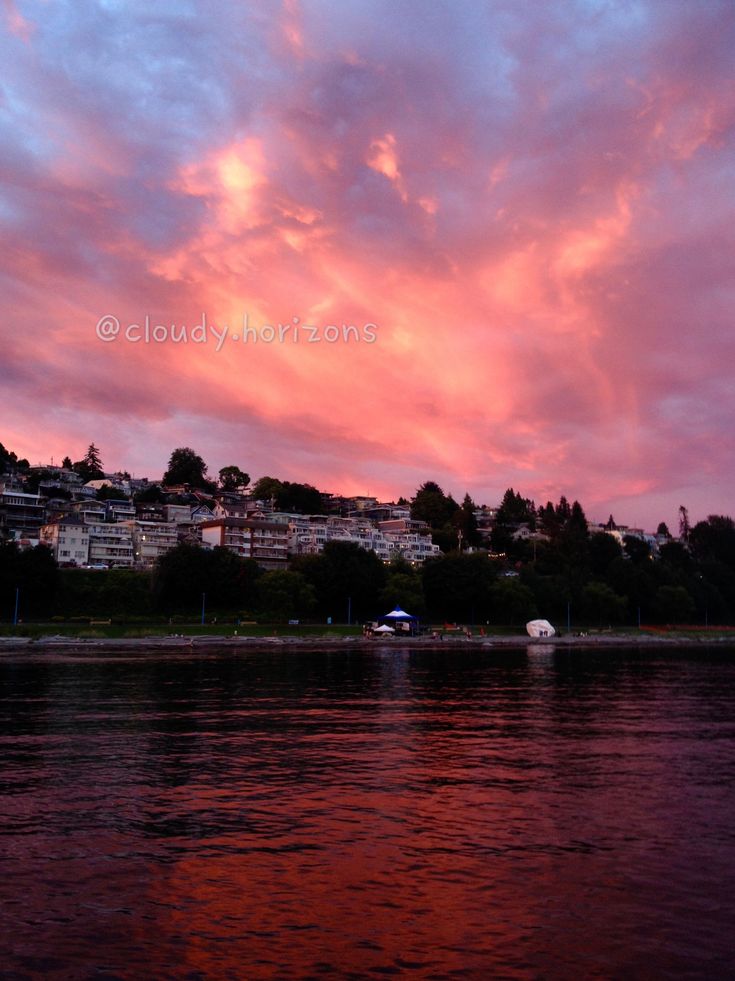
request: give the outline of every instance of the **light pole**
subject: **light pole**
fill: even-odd
[[[15,605],[14,610],[13,625],[16,626],[18,622],[19,604],[19,587],[16,587],[15,596]]]
[[[348,597],[347,614],[347,622],[348,626],[351,625],[351,597]]]
[[[202,605],[201,620],[201,624],[204,625],[205,623],[206,598],[206,593],[202,593]]]

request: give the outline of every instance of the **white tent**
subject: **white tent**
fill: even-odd
[[[394,628],[386,624],[384,624],[378,628],[373,632],[378,633],[386,634],[388,633],[392,634],[395,633]]]
[[[416,620],[416,618],[406,612],[397,605],[392,611],[384,615],[381,619],[385,620],[389,619],[395,621],[401,620],[408,621]]]
[[[531,620],[526,625],[527,634],[532,637],[550,637],[555,635],[555,630],[548,620],[543,619]]]

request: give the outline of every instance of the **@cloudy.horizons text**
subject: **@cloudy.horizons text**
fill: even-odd
[[[241,327],[232,329],[229,325],[208,323],[204,312],[198,322],[192,326],[181,323],[164,324],[147,315],[140,323],[134,322],[123,325],[118,318],[110,314],[103,315],[96,324],[95,331],[97,338],[106,343],[114,342],[119,339],[129,343],[160,344],[170,343],[183,344],[215,345],[215,352],[219,352],[228,339],[233,342],[243,344],[325,343],[329,344],[357,342],[372,344],[376,342],[378,325],[369,321],[360,327],[348,323],[317,325],[301,322],[300,317],[292,317],[289,323],[276,325],[265,323],[258,327],[250,325],[248,313],[243,314]]]

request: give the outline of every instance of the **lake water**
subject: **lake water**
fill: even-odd
[[[0,663],[0,978],[207,978],[732,978],[735,897],[735,655],[707,650],[506,651],[413,651],[392,644],[366,651],[326,651],[87,658],[4,655]]]

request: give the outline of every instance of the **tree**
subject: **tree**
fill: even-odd
[[[251,490],[252,495],[256,500],[260,500],[266,502],[275,499],[276,494],[282,488],[282,482],[276,478],[268,476],[263,476],[256,481]]]
[[[616,538],[606,532],[598,532],[589,537],[589,551],[591,570],[595,576],[604,576],[611,563],[622,556],[622,549]]]
[[[485,621],[490,618],[490,590],[497,573],[496,565],[484,553],[461,554],[455,552],[429,559],[423,564],[421,571],[428,615],[453,622]]]
[[[317,612],[324,617],[331,617],[337,622],[345,622],[349,611],[353,620],[367,619],[377,614],[379,592],[385,583],[386,573],[385,566],[373,551],[361,548],[357,543],[332,541],[325,544],[322,554],[310,556],[297,556],[292,563],[292,570],[303,574],[314,588],[317,600]]]
[[[466,492],[462,505],[454,514],[452,518],[452,525],[456,530],[462,547],[472,546],[476,546],[481,542],[475,515],[476,506],[467,492]]]
[[[449,524],[458,507],[451,495],[447,496],[438,484],[432,481],[427,481],[419,487],[411,503],[411,517],[416,520],[424,521],[435,531],[443,529]]]
[[[659,556],[662,564],[675,568],[685,570],[689,569],[693,565],[693,560],[689,551],[681,541],[669,541],[659,547]]]
[[[689,531],[689,542],[693,555],[700,561],[712,560],[719,561],[730,567],[735,569],[735,524],[731,517],[719,515],[711,515],[704,521],[699,522]]]
[[[403,559],[398,559],[388,567],[386,582],[379,595],[379,601],[380,609],[386,612],[398,605],[411,614],[422,618],[425,612],[425,605],[422,582],[420,574],[416,569]]]
[[[247,486],[250,480],[249,475],[233,464],[220,469],[219,474],[220,487],[225,491],[234,491],[239,490]]]
[[[73,469],[73,465],[71,460],[69,456],[65,456],[62,461],[61,465],[63,469],[69,470]]]
[[[310,484],[282,481],[275,494],[275,503],[277,510],[302,514],[320,514],[323,510],[323,502],[321,492],[315,487]]]
[[[619,596],[608,584],[597,582],[590,582],[583,588],[581,596],[583,617],[589,622],[600,626],[604,623],[619,623],[624,619],[627,607],[626,597]]]
[[[97,491],[96,498],[98,501],[119,500],[127,500],[128,496],[121,489],[109,484],[103,484]]]
[[[30,467],[27,459],[18,459],[17,455],[13,452],[9,451],[0,442],[0,474],[11,469],[17,469],[26,470]]]
[[[531,529],[535,529],[536,508],[531,500],[521,496],[520,492],[516,492],[510,487],[505,493],[496,516],[496,523],[516,528],[522,524],[527,524]]]
[[[667,524],[664,522],[660,522],[657,528],[656,535],[661,536],[671,537]]]
[[[623,539],[623,545],[625,552],[634,563],[638,564],[651,558],[651,549],[647,542],[637,536],[631,535],[625,535]]]
[[[547,501],[547,504],[539,507],[538,512],[538,518],[541,532],[546,535],[553,541],[558,535],[560,528],[558,519],[555,507],[551,501]]]
[[[262,573],[254,559],[243,559],[224,547],[219,547],[209,550],[198,546],[181,544],[159,558],[153,576],[153,593],[156,606],[164,612],[185,611],[195,615],[202,605],[202,593],[207,595],[207,608],[211,610],[239,611],[254,606],[256,599],[256,583]]]
[[[306,617],[312,613],[316,605],[316,596],[314,588],[300,572],[281,570],[275,570],[263,574],[258,583],[258,605],[265,618],[272,621],[281,621]]]
[[[91,480],[100,479],[105,476],[98,448],[94,443],[90,444],[84,457],[79,461],[73,464],[73,470],[86,482]]]
[[[684,543],[688,542],[690,529],[688,510],[685,506],[681,505],[679,508],[679,537]]]
[[[14,612],[16,591],[18,589],[20,602],[19,609],[21,618],[50,614],[58,583],[58,568],[51,551],[45,544],[21,551],[14,541],[0,541],[0,619],[11,619]]]
[[[503,578],[497,580],[491,587],[492,618],[495,623],[515,625],[525,623],[536,616],[537,608],[532,590],[517,578]]]
[[[691,621],[695,607],[693,600],[687,589],[681,586],[675,586],[663,585],[657,589],[655,597],[655,609],[661,621],[667,623],[685,624]]]
[[[151,484],[144,489],[137,492],[134,496],[135,503],[159,503],[163,501],[165,496],[163,493],[159,484]]]
[[[167,470],[162,479],[163,484],[168,486],[182,484],[186,484],[196,488],[213,489],[206,477],[207,466],[203,459],[192,449],[188,447],[182,447],[174,450],[170,457]]]

